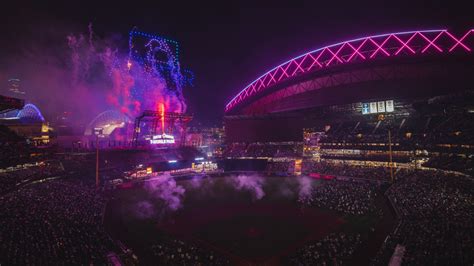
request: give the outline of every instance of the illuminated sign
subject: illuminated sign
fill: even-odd
[[[150,144],[174,144],[175,142],[174,136],[165,134],[161,134],[163,135],[155,135],[151,137],[153,138],[149,140],[150,142]]]
[[[369,113],[374,114],[372,113],[377,113],[377,104],[376,102],[373,102],[369,103]]]
[[[377,102],[377,111],[378,113],[383,112],[385,112],[385,103],[384,101],[381,101]]]
[[[393,112],[394,110],[394,104],[393,100],[389,100],[387,101],[386,102],[386,112]]]
[[[386,101],[380,101],[376,102],[362,103],[362,107],[361,111],[363,115],[368,114],[384,113],[389,112],[394,112],[394,101],[392,100],[388,100]]]
[[[367,103],[363,103],[362,106],[362,114],[367,114],[371,113],[369,111],[369,104]]]
[[[149,174],[150,174],[154,171],[152,171],[152,167],[147,167],[146,169],[146,173]]]

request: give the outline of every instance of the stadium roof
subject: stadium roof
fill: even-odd
[[[225,110],[227,112],[244,102],[249,98],[260,93],[266,89],[289,79],[311,72],[337,65],[367,61],[373,59],[406,56],[414,56],[445,53],[466,52],[470,53],[474,48],[474,28],[460,34],[452,33],[445,29],[436,29],[434,30],[426,30],[399,32],[368,36],[349,40],[322,47],[308,52],[286,61],[266,72],[249,84],[227,103]]]

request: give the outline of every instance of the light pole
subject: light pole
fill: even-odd
[[[391,127],[388,128],[389,147],[389,158],[390,176],[392,184],[394,180],[393,171],[393,167],[392,154],[392,150],[391,133]]]
[[[385,115],[380,114],[382,115],[379,115],[377,119],[378,119],[379,123],[385,120],[386,121],[387,121],[388,127],[388,132],[389,150],[389,161],[390,175],[390,179],[393,184],[394,179],[393,168],[393,163],[392,148],[391,131],[393,123],[393,122],[392,118],[388,117],[390,118],[386,120],[385,119]]]
[[[97,134],[96,137],[96,188],[99,188],[99,154],[98,139],[99,139]]]
[[[96,187],[98,190],[99,186],[99,135],[101,135],[103,131],[103,129],[101,128],[94,128],[94,133],[96,137]]]

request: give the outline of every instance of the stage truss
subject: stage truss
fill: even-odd
[[[140,139],[141,133],[141,127],[142,123],[147,122],[151,122],[151,126],[152,130],[151,134],[154,135],[165,134],[165,132],[173,132],[175,127],[179,126],[179,132],[180,138],[179,144],[184,145],[185,141],[187,125],[192,119],[191,115],[181,113],[169,112],[164,113],[159,111],[145,110],[140,116],[136,117],[134,125],[133,138],[132,144],[136,147],[141,145]],[[160,127],[161,132],[157,132]],[[164,128],[160,125],[166,125]]]

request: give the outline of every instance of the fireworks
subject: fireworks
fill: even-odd
[[[89,34],[86,38],[84,35],[69,35],[67,39],[71,52],[71,63],[73,72],[72,85],[87,84],[92,77],[97,76],[97,69],[104,69],[107,77],[101,77],[109,81],[104,83],[110,88],[104,88],[107,104],[130,117],[134,117],[146,110],[156,110],[160,108],[159,104],[163,104],[167,111],[182,113],[186,111],[186,106],[182,91],[183,86],[186,82],[182,74],[177,56],[177,52],[170,48],[170,44],[178,43],[156,36],[132,31],[129,36],[129,48],[128,53],[121,53],[119,49],[103,42],[96,40],[91,27],[89,27]]]

